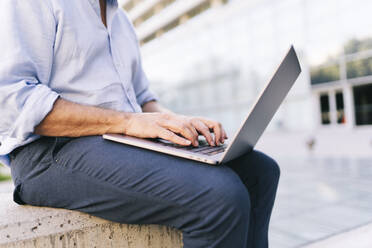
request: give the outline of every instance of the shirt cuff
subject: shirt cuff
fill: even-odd
[[[146,103],[150,101],[158,101],[158,96],[154,93],[148,89],[146,89],[137,96],[137,101],[140,106],[142,106]]]
[[[0,156],[0,163],[7,166],[10,166],[10,159],[8,155],[2,155],[4,156]]]
[[[13,150],[18,147],[26,144],[31,142],[37,138],[37,135],[33,134],[35,126],[39,124],[53,108],[55,102],[60,95],[48,87],[41,84],[34,86],[37,87],[24,104],[22,110],[19,114],[18,118],[16,119],[12,128],[7,134],[2,137],[0,148],[0,155],[7,155]],[[6,162],[3,156],[2,162]]]
[[[19,117],[16,121],[13,132],[11,132],[11,136],[14,137],[25,139],[34,132],[34,128],[41,122],[52,109],[56,100],[60,95],[48,87],[42,84],[36,85],[35,93],[29,96]]]

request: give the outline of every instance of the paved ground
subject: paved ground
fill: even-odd
[[[272,218],[270,234],[271,248],[289,248],[300,247],[318,240],[356,228],[372,221],[372,159],[343,158],[316,158],[302,156],[298,158],[276,158],[281,166],[281,178],[278,195]],[[0,192],[11,191],[13,186],[9,183],[0,183]]]
[[[356,248],[371,248],[372,227],[372,223],[365,225],[358,228],[352,229],[346,232],[343,232],[337,235],[334,235],[323,240],[317,242],[311,243],[308,245],[301,248],[351,248],[349,247]]]
[[[272,218],[270,234],[271,247],[278,248],[282,248],[301,247],[305,245],[330,236],[347,231],[368,223],[372,222],[372,159],[313,158],[309,157],[306,158],[277,159],[281,165],[281,180],[277,199]]]

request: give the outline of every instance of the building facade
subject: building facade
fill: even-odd
[[[369,11],[372,7],[372,2],[365,0],[285,0],[281,1],[267,0],[186,0],[122,0],[122,5],[135,25],[142,48],[143,61],[145,70],[152,83],[152,87],[159,95],[164,104],[175,111],[187,114],[202,115],[221,120],[231,131],[236,129],[284,55],[290,44],[294,44],[300,58],[303,71],[296,84],[276,115],[270,126],[270,130],[316,130],[329,127],[336,128],[354,129],[360,127],[372,127],[372,72],[367,69],[352,75],[350,68],[362,63],[368,64],[372,59],[372,51],[366,50],[345,54],[344,45],[351,39],[363,39],[372,36],[372,32],[367,27],[372,25]],[[319,81],[319,74],[327,76]],[[332,63],[327,61],[333,57]]]
[[[317,110],[315,114],[317,123],[323,126],[336,126],[359,127],[372,125],[372,49],[371,49],[348,54],[343,54],[332,61],[313,68],[311,75],[311,85],[314,101]]]

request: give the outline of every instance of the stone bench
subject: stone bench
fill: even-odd
[[[22,247],[43,248],[68,248],[72,247],[101,248],[111,247],[130,248],[177,248],[182,247],[182,236],[180,232],[174,229],[168,227],[153,225],[128,225],[115,223],[108,221],[79,212],[60,209],[35,207],[29,206],[20,206],[13,202],[11,192],[0,192],[0,248],[18,248]]]

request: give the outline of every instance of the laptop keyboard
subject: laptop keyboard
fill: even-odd
[[[219,146],[210,146],[207,142],[206,140],[199,140],[199,145],[198,147],[190,146],[183,146],[176,144],[173,143],[169,141],[161,139],[154,139],[153,141],[169,147],[173,147],[178,149],[185,150],[196,153],[198,153],[211,156],[219,153],[224,152],[227,146],[226,144],[223,144]]]

